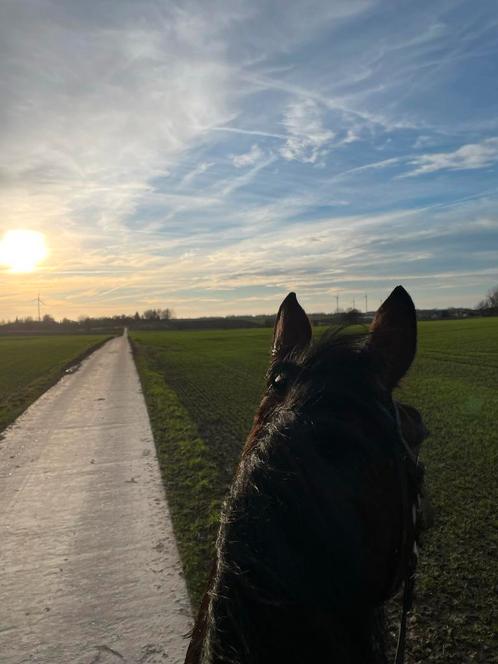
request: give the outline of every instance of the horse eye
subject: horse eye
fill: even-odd
[[[271,386],[277,391],[282,391],[286,386],[286,376],[282,373],[278,373],[273,379],[271,383]]]
[[[298,367],[288,361],[284,363],[278,363],[272,367],[267,377],[267,381],[268,389],[279,395],[283,395],[291,383],[298,374]]]

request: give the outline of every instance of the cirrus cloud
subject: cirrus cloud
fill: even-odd
[[[310,99],[305,99],[289,105],[284,115],[283,124],[287,131],[287,139],[285,144],[280,150],[281,156],[287,161],[296,160],[305,163],[315,164],[327,154],[330,143],[335,136],[334,132],[324,126],[323,113],[316,102]]]
[[[405,177],[421,175],[431,173],[442,170],[469,170],[485,168],[497,162],[498,160],[498,137],[494,137],[483,140],[479,143],[467,144],[451,152],[442,152],[424,155],[417,157],[409,162],[409,163],[417,168],[405,175]]]
[[[248,152],[233,156],[232,161],[233,165],[237,168],[241,168],[254,165],[261,160],[264,155],[263,151],[261,149],[257,144],[253,144],[251,148]]]

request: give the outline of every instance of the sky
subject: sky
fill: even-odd
[[[355,305],[372,309],[398,284],[403,284],[420,307],[474,306],[498,280],[498,5],[496,1],[422,0],[229,0],[221,1],[111,0],[1,0],[0,17],[0,232],[24,228],[44,234],[49,254],[36,271],[18,274],[0,265],[0,320],[35,314],[38,292],[45,304],[41,311],[54,317],[130,313],[154,307],[171,307],[178,317],[275,312],[286,293],[294,289],[307,312],[330,311]]]

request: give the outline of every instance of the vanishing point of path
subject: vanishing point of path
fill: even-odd
[[[44,664],[175,664],[183,662],[187,641],[183,638],[191,626],[190,607],[166,504],[146,408],[127,338],[114,338],[88,358],[75,373],[67,376],[36,401],[0,439],[0,663],[5,664],[39,663]]]

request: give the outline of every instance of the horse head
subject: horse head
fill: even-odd
[[[289,663],[324,659],[345,662],[384,662],[382,631],[379,618],[382,604],[406,583],[413,569],[413,548],[417,535],[416,514],[422,479],[416,456],[426,432],[419,414],[413,407],[394,401],[393,392],[415,358],[417,335],[415,307],[406,291],[398,286],[377,312],[368,335],[334,331],[313,344],[311,325],[293,292],[284,299],[276,319],[266,388],[221,517],[214,573],[196,626],[186,662]]]

